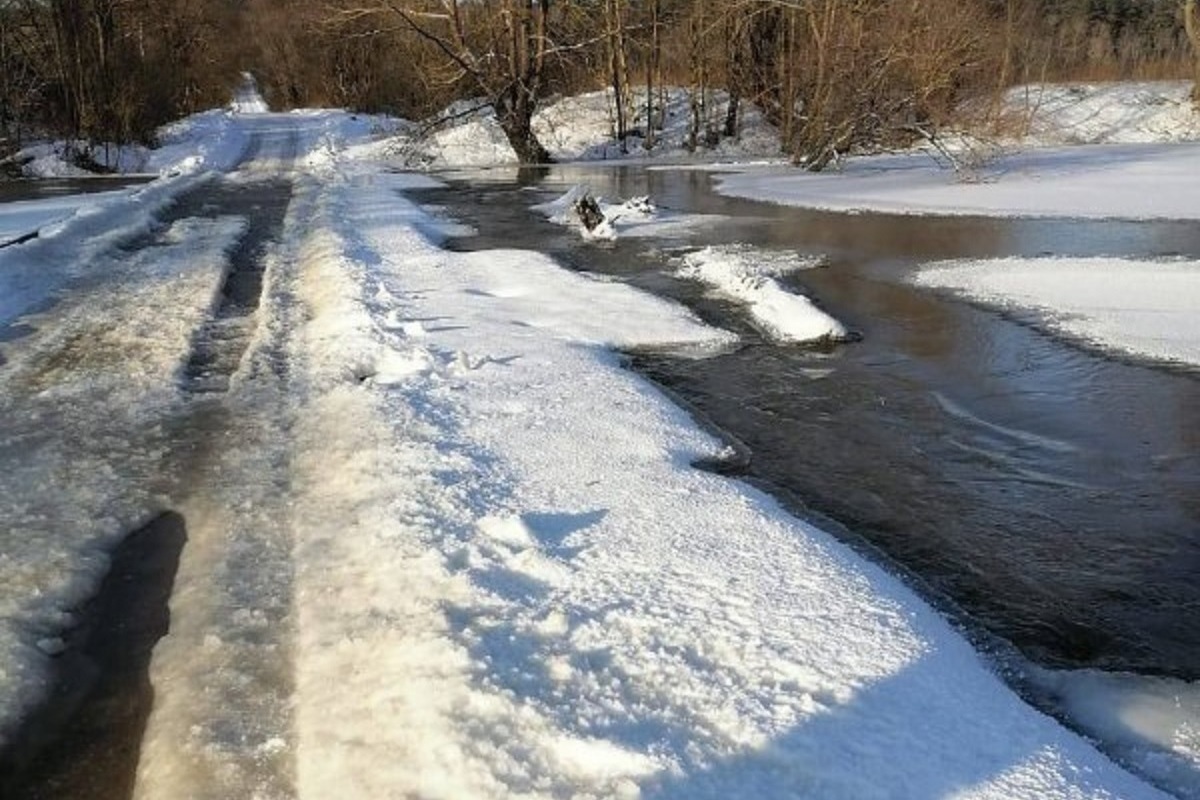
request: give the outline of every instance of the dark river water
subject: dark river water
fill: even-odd
[[[83,178],[0,180],[0,203],[28,200],[70,195],[78,195],[115,190],[147,182],[152,179],[147,176],[98,176]]]
[[[1003,315],[905,281],[921,262],[948,258],[1054,254],[1200,257],[1200,226],[1194,223],[942,218],[812,212],[726,198],[711,192],[711,175],[696,171],[563,167],[519,177],[511,172],[480,174],[419,196],[477,231],[450,244],[461,249],[520,247],[548,252],[570,267],[612,275],[691,305],[704,319],[742,334],[744,347],[703,361],[660,353],[631,354],[632,366],[678,396],[701,419],[744,443],[751,457],[745,472],[802,514],[828,523],[853,544],[874,553],[984,642],[997,635],[1038,665],[1056,668],[1092,668],[1200,680],[1200,371],[1115,358],[1042,332],[1037,320]],[[863,337],[859,343],[814,348],[766,342],[736,308],[673,276],[679,253],[689,248],[734,242],[825,257],[827,266],[794,274],[794,285]],[[609,198],[648,194],[666,211],[719,215],[673,239],[624,237],[607,246],[584,242],[576,232],[549,223],[528,207],[580,183]]]

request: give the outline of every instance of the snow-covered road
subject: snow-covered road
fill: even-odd
[[[5,344],[0,380],[0,570],[0,736],[12,736],[47,684],[73,612],[96,588],[121,537],[164,509],[180,514],[187,533],[170,602],[171,624],[149,667],[155,700],[142,745],[134,796],[143,798],[796,797],[1146,798],[1163,796],[1015,697],[950,626],[896,580],[748,486],[691,467],[696,459],[721,456],[722,446],[654,389],[621,368],[614,346],[724,347],[731,339],[679,307],[624,286],[565,271],[541,254],[513,250],[459,255],[438,248],[439,221],[401,195],[423,180],[337,157],[344,144],[367,133],[368,122],[335,113],[210,115],[194,124],[220,136],[174,139],[179,171],[129,199],[138,216],[104,210],[0,256],[0,269],[71,263],[61,280],[36,284],[28,334]],[[261,293],[228,345],[243,348],[220,391],[194,391],[188,375],[197,345],[211,346],[223,288],[242,257],[263,268]],[[274,201],[281,215],[244,246]]]

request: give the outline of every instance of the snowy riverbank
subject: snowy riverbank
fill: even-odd
[[[225,257],[244,228],[238,216],[176,222],[139,256],[112,258],[116,239],[151,229],[151,215],[177,193],[204,180],[287,179],[296,191],[268,263],[260,316],[225,403],[243,425],[205,456],[212,475],[182,495],[191,538],[183,553],[169,633],[156,652],[151,677],[158,697],[143,746],[137,797],[251,795],[262,782],[300,797],[794,797],[1153,798],[1165,795],[1119,768],[1082,739],[1021,701],[949,624],[896,579],[748,485],[693,468],[693,461],[722,455],[722,446],[658,391],[622,367],[614,347],[684,347],[697,357],[732,340],[673,303],[561,268],[545,255],[515,249],[455,254],[437,246],[442,222],[402,193],[429,180],[377,164],[376,122],[330,111],[279,115],[210,113],[176,125],[156,166],[165,177],[127,199],[140,216],[96,240],[113,200],[82,206],[40,241],[0,252],[0,275],[34,275],[64,259],[78,265],[55,280],[39,280],[3,323],[36,306],[36,332],[4,343],[0,391],[9,423],[0,442],[7,534],[0,599],[0,733],[9,730],[43,683],[70,611],[99,581],[111,543],[173,496],[147,482],[190,404],[178,392],[193,332],[217,301]],[[245,660],[274,667],[280,720],[229,701],[259,677]],[[287,581],[268,573],[275,563],[241,562],[254,538],[222,551],[223,537],[252,537],[266,529]],[[140,310],[177,309],[166,328]],[[716,260],[711,253],[689,267],[702,279]]]

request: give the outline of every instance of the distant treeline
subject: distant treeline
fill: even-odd
[[[893,144],[935,131],[954,118],[966,99],[994,98],[1007,86],[1028,81],[1192,77],[1195,63],[1184,20],[1195,11],[1194,0],[322,0],[0,0],[0,152],[31,135],[55,134],[85,141],[148,142],[160,124],[190,112],[226,103],[241,71],[253,72],[276,108],[329,105],[419,118],[468,97],[492,104],[518,154],[527,162],[546,158],[528,123],[535,108],[547,96],[605,87],[613,91],[614,136],[653,142],[664,86],[689,86],[693,95],[690,143],[697,148],[737,133],[741,111],[753,104],[780,128],[783,150],[816,169],[853,147]]]

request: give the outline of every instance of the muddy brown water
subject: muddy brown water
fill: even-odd
[[[1042,666],[1092,668],[1200,679],[1200,402],[1200,372],[1114,357],[1048,333],[1037,318],[1002,314],[907,283],[906,277],[922,262],[949,258],[1041,255],[1200,256],[1200,226],[1191,223],[913,217],[804,211],[721,197],[711,190],[711,176],[701,172],[561,167],[518,176],[505,171],[451,176],[452,186],[415,195],[475,228],[477,234],[448,243],[458,249],[521,247],[548,252],[572,268],[611,275],[688,304],[711,323],[740,332],[744,347],[701,361],[659,353],[631,353],[632,367],[670,390],[701,419],[744,443],[751,456],[745,475],[889,565],[984,641],[999,637]],[[672,276],[678,254],[689,247],[734,243],[825,257],[827,267],[796,273],[792,283],[864,337],[859,343],[821,347],[784,346],[763,339],[737,307]],[[580,182],[609,198],[648,194],[668,213],[718,214],[680,238],[622,239],[611,245],[590,244],[527,209]]]

